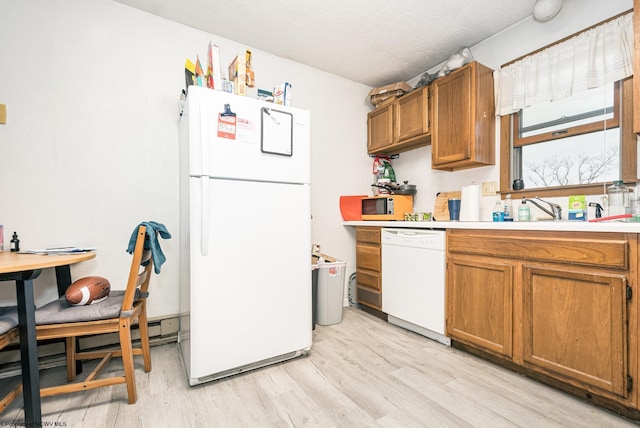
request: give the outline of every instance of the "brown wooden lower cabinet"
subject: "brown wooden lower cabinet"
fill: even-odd
[[[466,342],[471,343],[488,351],[507,356],[512,356],[512,306],[513,266],[498,260],[486,260],[482,258],[461,257],[449,257],[447,268],[448,281],[450,285],[447,295],[448,305],[447,328],[450,335]]]
[[[524,363],[564,379],[577,381],[576,384],[587,384],[623,397],[628,397],[627,382],[628,367],[627,360],[628,339],[626,299],[625,295],[626,277],[619,275],[579,271],[561,266],[552,267],[523,266],[523,357]]]
[[[447,233],[447,334],[452,338],[453,344],[558,387],[635,418],[640,418],[640,406],[637,382],[639,365],[638,338],[639,326],[636,290],[638,282],[638,234],[573,232],[470,230],[450,229]]]

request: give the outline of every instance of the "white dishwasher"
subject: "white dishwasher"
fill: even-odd
[[[446,269],[445,250],[445,231],[424,229],[397,229],[383,228],[381,232],[382,252],[382,311],[387,314],[389,322],[450,346],[452,340],[445,336],[445,273]]]

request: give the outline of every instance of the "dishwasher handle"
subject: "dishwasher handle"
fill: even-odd
[[[405,230],[387,229],[383,229],[383,233],[393,234],[394,235],[398,236],[402,235],[407,236],[414,236],[418,234],[418,232],[414,230]]]
[[[420,229],[391,229],[383,228],[382,231],[383,234],[387,233],[395,236],[417,237],[418,236],[443,236],[446,232],[442,230],[434,230],[428,229],[430,230]]]
[[[445,231],[439,230],[404,229],[403,229],[382,229],[381,237],[382,245],[406,246],[411,247],[444,250],[446,241],[445,236]]]

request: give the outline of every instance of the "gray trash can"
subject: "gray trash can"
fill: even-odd
[[[317,299],[318,277],[318,263],[313,263],[312,266],[312,330],[316,330],[315,329],[317,322]]]
[[[331,325],[340,323],[342,319],[344,292],[344,283],[346,266],[346,262],[339,261],[328,263],[318,263],[317,307],[317,317],[316,321],[318,325]]]

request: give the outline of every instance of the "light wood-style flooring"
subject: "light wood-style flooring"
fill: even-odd
[[[98,427],[391,427],[626,427],[638,424],[473,356],[396,327],[355,308],[344,308],[342,323],[331,326],[317,326],[313,334],[313,348],[308,356],[226,379],[189,388],[177,345],[173,343],[152,348],[153,371],[144,374],[141,360],[136,361],[138,403],[128,405],[124,385],[42,399],[43,426]],[[22,400],[17,399],[0,417],[0,427],[23,423]],[[41,381],[44,386],[65,379],[64,367],[41,371]],[[113,361],[111,367],[118,368],[119,362]]]

